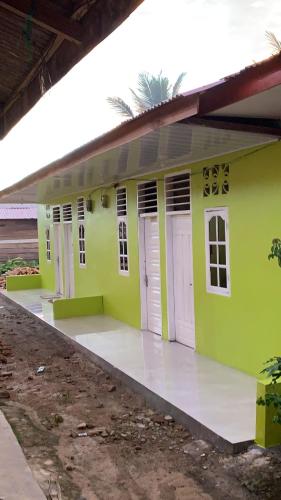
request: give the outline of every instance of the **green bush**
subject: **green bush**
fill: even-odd
[[[264,398],[263,397],[259,397],[256,402],[258,406],[267,406],[267,407],[271,406],[275,409],[275,414],[273,417],[273,422],[281,425],[281,395],[275,392],[266,394]],[[275,356],[269,360],[264,364],[268,365],[261,371],[262,374],[266,374],[267,377],[271,379],[271,383],[276,384],[281,376],[281,357]]]
[[[18,267],[38,267],[39,264],[37,260],[27,261],[23,260],[23,259],[18,257],[18,258],[11,259],[1,264],[0,265],[0,275],[4,274],[8,271],[12,270]]]

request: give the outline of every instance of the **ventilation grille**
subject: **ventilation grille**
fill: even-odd
[[[184,173],[169,177],[166,177],[165,181],[166,195],[166,212],[169,213],[180,212],[178,211],[190,212],[190,173]]]
[[[63,205],[63,221],[66,222],[72,222],[72,205],[70,204],[65,204],[67,205]]]
[[[157,213],[158,208],[157,203],[157,185],[156,181],[150,181],[143,184],[138,185],[138,214]]]
[[[117,195],[116,193],[117,199],[117,216],[126,216],[127,214],[127,191],[125,187],[123,188],[121,188],[117,189]]]
[[[60,206],[55,206],[57,207],[53,207],[53,222],[56,223],[60,223],[61,221],[61,219]]]
[[[77,217],[79,221],[84,220],[85,218],[85,204],[83,196],[82,198],[78,198],[77,203]]]

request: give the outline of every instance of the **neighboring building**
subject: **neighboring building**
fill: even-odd
[[[281,56],[278,55],[213,84],[177,97],[129,121],[0,193],[2,201],[40,203],[39,232],[42,287],[69,297],[102,296],[104,313],[135,327],[151,331],[167,340],[180,342],[220,362],[255,375],[259,372],[264,361],[281,352],[280,318],[281,271],[276,264],[267,260],[272,238],[281,236]]]
[[[37,207],[33,204],[26,205],[14,204],[0,204],[0,262],[4,262],[10,259],[20,257],[25,260],[29,261],[34,260],[38,260],[38,242],[37,219]]]

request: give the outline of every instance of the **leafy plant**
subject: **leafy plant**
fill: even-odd
[[[276,412],[273,418],[273,422],[276,423],[281,424],[281,395],[275,392],[270,393],[266,393],[265,397],[260,397],[256,400],[257,405],[264,406],[273,406]],[[261,374],[265,375],[269,378],[271,378],[271,382],[275,385],[281,377],[281,356],[274,356],[268,360],[265,364],[265,368],[261,372]],[[272,239],[272,244],[268,258],[270,260],[276,258],[280,267],[281,267],[281,239],[277,238]]]
[[[270,260],[276,258],[277,258],[278,262],[278,264],[281,268],[281,239],[277,238],[276,238],[272,240],[272,244],[270,252],[268,256],[269,261]]]
[[[108,97],[107,100],[113,109],[126,118],[132,118],[137,114],[141,113],[175,96],[179,93],[183,80],[187,74],[183,72],[179,75],[176,81],[173,85],[166,76],[164,76],[161,71],[158,75],[152,75],[146,72],[141,72],[138,76],[137,87],[136,91],[130,88],[131,93],[136,112],[120,97]]]
[[[266,31],[265,35],[270,46],[272,50],[272,53],[273,55],[278,54],[281,52],[281,42],[276,36],[273,32],[267,31]]]
[[[18,267],[38,267],[39,264],[37,260],[28,261],[22,260],[24,259],[17,257],[19,258],[10,259],[4,263],[0,264],[0,275],[2,275],[9,271],[14,269]]]
[[[257,405],[262,406],[273,406],[276,411],[276,413],[273,418],[273,423],[281,424],[281,395],[274,392],[272,393],[265,394],[265,398],[261,397],[257,399]],[[271,378],[272,383],[275,385],[281,376],[281,357],[275,356],[267,361],[265,364],[268,365],[261,372],[262,374],[266,374],[268,378]]]
[[[261,374],[265,374],[267,377],[271,377],[273,383],[276,383],[281,376],[281,357],[276,356],[272,358],[271,358],[265,363],[266,367],[261,371]]]

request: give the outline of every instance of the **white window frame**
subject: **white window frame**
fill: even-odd
[[[60,224],[62,220],[61,207],[60,205],[56,205],[52,207],[52,218],[53,224]],[[54,210],[55,210],[58,209],[59,215],[59,220],[54,220]]]
[[[148,180],[138,182],[137,185],[137,209],[138,217],[142,218],[147,217],[158,217],[159,209],[159,188],[158,184],[157,179],[153,178]],[[150,182],[156,182],[157,203],[157,211],[144,213],[139,213],[139,186],[149,183]]]
[[[85,199],[84,197],[80,197],[78,198],[77,199],[77,218],[78,222],[83,222],[85,219],[85,208],[86,210],[85,203]],[[82,212],[81,210],[82,207]]]
[[[46,257],[47,263],[50,263],[51,261],[51,239],[50,230],[50,226],[48,226],[45,228],[46,248]]]
[[[125,189],[126,195],[126,208],[123,210],[126,211],[126,215],[117,215],[117,230],[118,252],[118,271],[121,276],[129,276],[129,258],[128,237],[128,218],[127,213],[128,215],[127,196],[127,187],[125,186],[119,186],[116,191],[116,215],[117,213],[117,202],[118,190],[121,189]],[[126,239],[120,238],[119,231],[119,225],[121,222],[125,223],[126,227]],[[120,249],[120,243],[122,242],[126,242],[127,246],[127,253],[125,254],[121,254]],[[121,269],[121,258],[127,257],[127,264],[128,268],[127,270],[123,269]]]
[[[189,214],[189,216],[192,212],[192,207],[191,186],[191,170],[189,169],[184,169],[186,170],[181,170],[164,176],[164,190],[165,202],[166,216],[169,215],[182,215]],[[184,174],[189,174],[189,186],[190,191],[189,198],[190,209],[188,210],[167,211],[167,188],[166,181],[170,180],[169,179],[169,178],[179,176]]]
[[[78,249],[79,267],[81,268],[85,268],[86,266],[86,245],[85,232],[86,234],[85,226],[85,222],[83,221],[79,221],[78,226]],[[84,232],[84,236],[82,239],[80,236],[80,227],[83,227]],[[81,241],[82,242],[84,243],[83,248],[84,246],[84,250],[81,250],[80,245]],[[85,262],[81,262],[81,258],[83,254]]]
[[[62,205],[62,222],[65,224],[72,224],[73,214],[73,210],[72,203],[66,203]],[[69,207],[67,212],[67,208],[65,207]]]
[[[229,296],[231,295],[230,280],[229,239],[228,207],[217,207],[213,208],[205,209],[204,213],[205,223],[205,245],[206,267],[206,278],[207,292],[216,294],[220,295]],[[209,240],[209,222],[213,216],[220,216],[225,222],[225,242],[220,242],[225,244],[226,250],[226,264],[224,265],[218,263],[214,264],[210,264],[210,251],[209,247],[211,244],[217,246],[220,244],[217,238],[215,242]],[[210,276],[210,267],[221,268],[226,268],[227,284],[227,288],[211,285]]]

